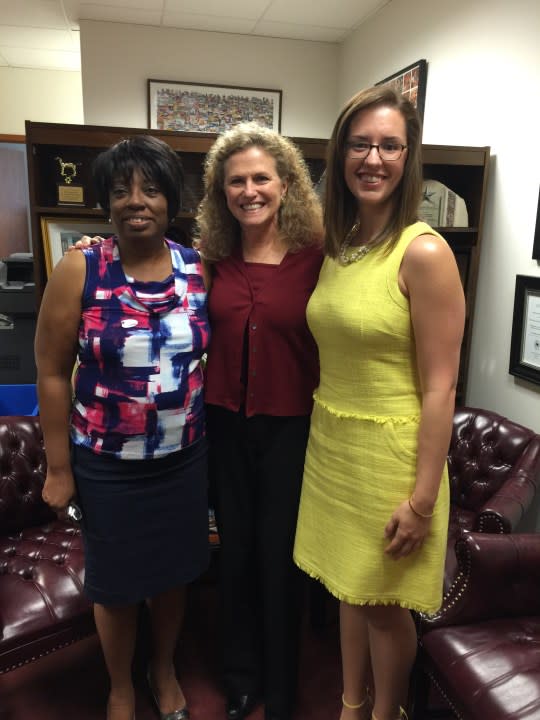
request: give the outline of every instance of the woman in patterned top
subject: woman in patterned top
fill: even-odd
[[[209,341],[205,282],[198,253],[175,244],[164,236],[179,207],[183,176],[179,158],[166,143],[141,134],[118,143],[98,157],[93,171],[99,203],[109,213],[117,235],[87,249],[65,255],[50,277],[41,306],[36,337],[39,403],[48,463],[43,499],[59,511],[76,495],[83,513],[82,526],[85,550],[85,591],[94,604],[95,619],[111,681],[107,720],[133,720],[136,701],[131,676],[138,603],[149,600],[154,649],[147,678],[163,720],[181,720],[189,717],[184,696],[175,677],[173,655],[183,614],[184,586],[202,573],[208,564],[206,452],[201,360]],[[76,357],[78,362],[72,395],[71,376]]]

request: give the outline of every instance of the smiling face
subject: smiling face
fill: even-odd
[[[367,157],[363,159],[352,158],[345,149],[345,181],[350,191],[355,198],[361,211],[372,208],[392,210],[394,194],[402,179],[407,155],[406,148],[399,159],[391,161],[382,161],[376,148],[371,148]],[[355,142],[366,142],[370,144],[379,144],[389,142],[407,145],[407,136],[405,119],[397,109],[385,106],[376,106],[358,112],[351,120],[346,141],[346,147]]]
[[[169,224],[167,199],[156,183],[145,178],[139,171],[135,170],[129,183],[119,178],[114,181],[110,193],[110,215],[118,234],[121,239],[137,239],[141,240],[162,238]]]
[[[228,208],[232,214],[238,221],[243,231],[259,228],[275,224],[277,229],[278,215],[282,197],[286,191],[287,185],[278,175],[274,158],[260,147],[254,146],[235,153],[225,161],[224,170],[224,190]]]

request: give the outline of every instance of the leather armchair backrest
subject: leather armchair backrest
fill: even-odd
[[[538,438],[534,432],[496,413],[476,408],[458,407],[455,411],[452,436],[448,456],[448,464],[452,505],[474,512],[480,510],[501,487],[515,469],[530,442]]]
[[[0,416],[0,534],[5,535],[55,519],[55,515],[43,501],[41,495],[46,472],[46,461],[41,430],[38,417],[24,416]]]

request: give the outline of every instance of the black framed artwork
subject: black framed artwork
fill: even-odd
[[[374,85],[389,85],[395,88],[398,92],[406,97],[416,107],[421,119],[423,120],[426,93],[427,77],[427,60],[421,59],[376,83]]]
[[[509,373],[515,376],[540,385],[540,277],[517,275],[516,278],[513,319],[509,369]]]
[[[241,122],[254,121],[279,132],[281,128],[281,114],[282,94],[281,90],[162,80],[148,79],[148,127],[152,129],[209,133],[220,133]]]
[[[539,196],[537,210],[535,230],[533,245],[533,249],[532,258],[540,261],[540,188],[539,191]]]

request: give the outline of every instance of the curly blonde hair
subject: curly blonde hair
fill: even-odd
[[[291,141],[272,130],[252,122],[239,124],[219,136],[207,154],[204,167],[204,181],[205,195],[198,208],[196,223],[194,246],[198,248],[206,261],[216,262],[229,256],[240,238],[240,225],[228,209],[224,190],[225,162],[235,153],[254,147],[260,148],[269,154],[275,161],[277,173],[281,180],[287,182],[287,191],[279,212],[278,223],[279,231],[291,252],[310,245],[322,242],[322,210],[311,180],[309,171],[300,151]]]

